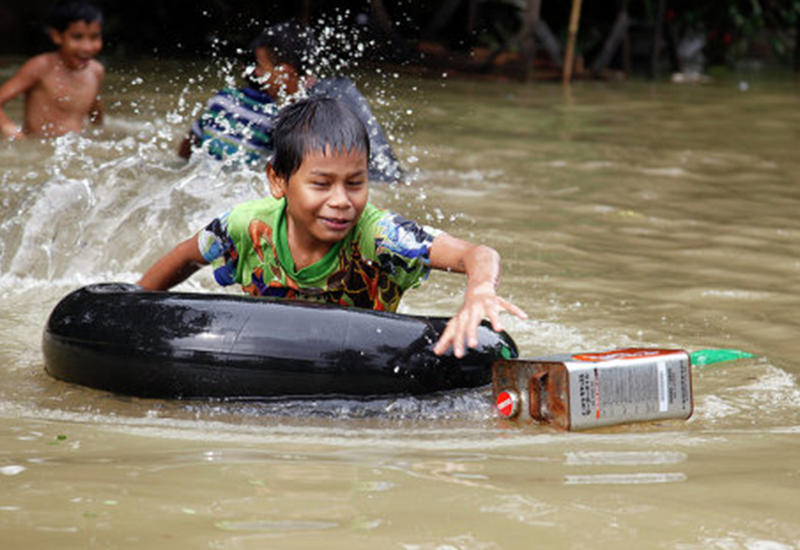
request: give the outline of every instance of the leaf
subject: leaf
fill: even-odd
[[[753,358],[757,356],[740,350],[730,349],[704,349],[695,351],[690,354],[690,358],[692,365],[699,366],[704,366],[720,362],[736,360],[746,358]]]

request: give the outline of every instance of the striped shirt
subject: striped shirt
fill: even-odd
[[[236,155],[244,155],[244,161],[249,164],[257,163],[269,159],[273,153],[271,134],[278,108],[271,96],[259,90],[245,87],[240,89],[228,88],[219,91],[209,100],[203,113],[192,125],[191,131],[198,139],[199,144],[205,147],[210,155],[220,160]]]

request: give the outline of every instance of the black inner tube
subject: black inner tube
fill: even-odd
[[[494,359],[517,357],[517,346],[506,332],[495,333],[485,321],[479,328],[479,345],[459,360],[450,353],[436,357],[431,349],[446,325],[447,318],[402,315],[321,304],[213,294],[144,291],[134,284],[106,283],[83,287],[62,298],[49,317],[43,338],[46,372],[58,379],[121,394],[143,397],[188,399],[217,398],[234,400],[324,396],[362,397],[394,395],[415,395],[485,385],[491,381],[491,363]]]

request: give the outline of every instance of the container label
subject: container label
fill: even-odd
[[[668,410],[669,403],[668,377],[666,363],[662,361],[657,362],[658,384],[658,389],[659,411],[663,412]]]
[[[676,352],[673,350],[669,350],[642,348],[628,348],[624,349],[620,349],[603,352],[591,353],[572,354],[572,359],[579,361],[599,362],[626,359],[649,358],[666,355],[671,355]]]
[[[691,393],[688,362],[685,358],[665,357],[666,354],[596,363],[567,363],[569,381],[570,421],[571,429],[578,429],[638,420],[687,417],[691,411]]]
[[[581,416],[589,416],[592,412],[595,392],[593,390],[592,380],[587,369],[586,371],[582,371],[577,374],[577,383],[579,410]]]

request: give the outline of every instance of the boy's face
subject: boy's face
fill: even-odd
[[[299,77],[294,69],[290,66],[286,64],[281,64],[275,65],[268,51],[265,47],[257,47],[254,51],[256,62],[255,75],[263,80],[262,89],[277,99],[281,95],[293,95],[299,90]]]
[[[66,66],[72,70],[80,70],[88,66],[90,60],[99,53],[102,48],[102,30],[100,22],[74,21],[62,32],[52,28],[50,30],[51,39],[59,48],[59,53]]]
[[[286,212],[290,242],[300,244],[309,253],[329,250],[331,246],[344,238],[357,222],[367,203],[368,197],[368,182],[367,157],[365,151],[333,152],[326,148],[326,152],[318,151],[307,153],[297,171],[286,181],[276,175],[270,163],[267,169],[272,193],[276,198],[286,197],[287,203]]]

